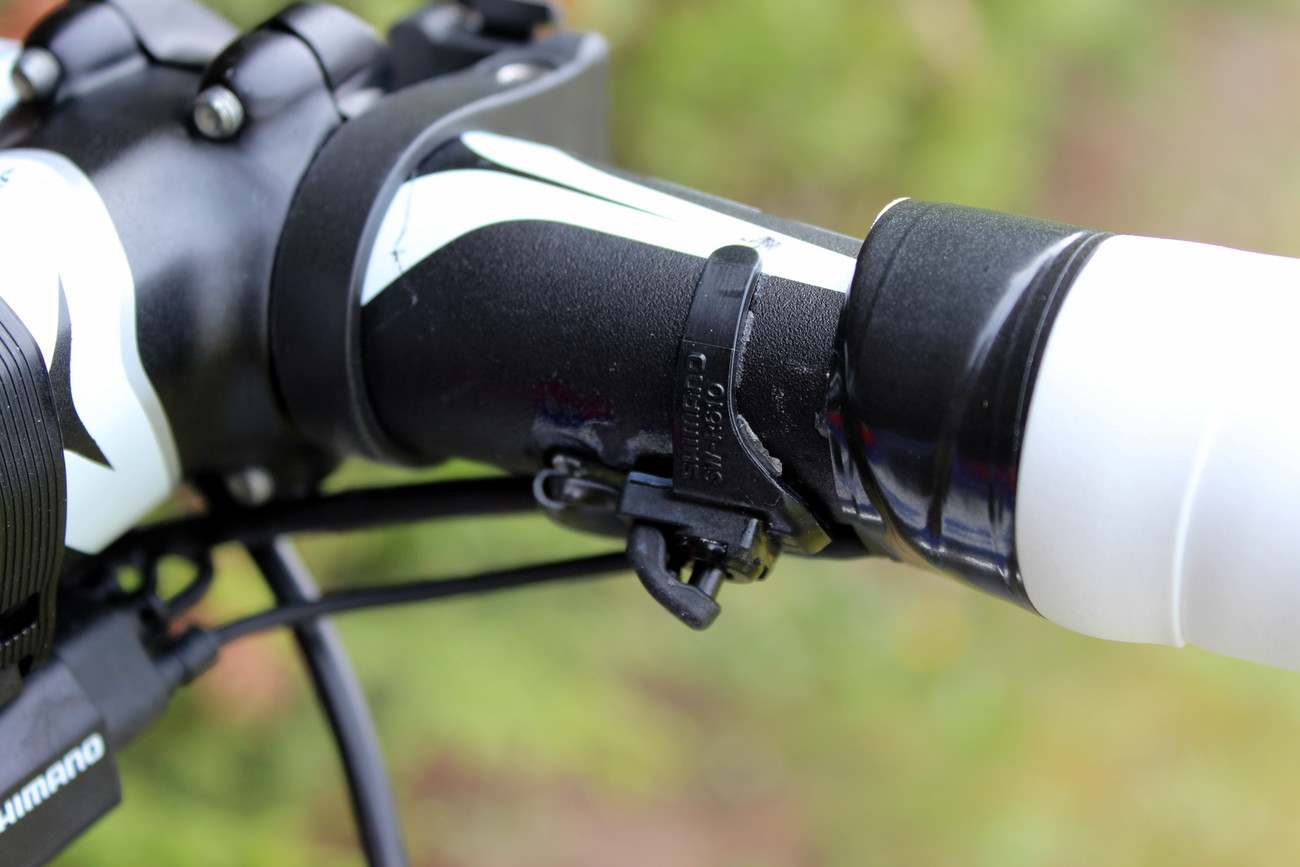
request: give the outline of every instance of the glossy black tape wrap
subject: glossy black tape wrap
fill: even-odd
[[[1019,576],[1014,547],[1016,478],[1022,435],[1040,355],[1057,310],[1075,276],[1106,234],[1066,225],[952,205],[906,200],[891,207],[877,221],[864,245],[843,320],[828,414],[843,510],[870,547],[898,558],[919,562],[1032,609]]]

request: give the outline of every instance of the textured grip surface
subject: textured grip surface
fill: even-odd
[[[55,584],[63,551],[66,504],[65,472],[56,405],[50,379],[34,339],[9,306],[0,301],[0,670],[30,659],[41,661],[48,655],[54,628]]]

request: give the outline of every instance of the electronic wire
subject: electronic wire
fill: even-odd
[[[221,645],[267,629],[296,624],[313,618],[358,610],[479,593],[563,580],[602,576],[628,571],[629,565],[623,552],[485,573],[464,578],[411,581],[389,586],[332,592],[312,601],[282,605],[229,623],[212,631]]]

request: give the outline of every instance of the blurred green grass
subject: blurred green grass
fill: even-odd
[[[1295,675],[1187,651],[1109,644],[1071,635],[1022,612],[927,575],[889,565],[786,562],[766,585],[726,591],[727,616],[709,634],[691,635],[656,609],[633,580],[543,590],[342,619],[384,735],[417,865],[1106,865],[1292,863],[1300,856],[1297,731],[1300,695]],[[1292,83],[1300,78],[1300,10],[1286,2],[1063,0],[896,0],[574,0],[571,23],[604,30],[614,43],[616,152],[619,164],[860,237],[882,204],[900,195],[938,198],[1092,224],[1298,254],[1292,213],[1300,193]],[[359,863],[334,758],[288,642],[282,637],[241,644],[123,759],[127,803],[62,857],[63,865],[345,865]],[[467,522],[304,543],[305,553],[330,585],[478,568],[605,547],[527,517],[500,523]],[[251,609],[266,601],[240,555],[226,551],[211,616]],[[274,11],[272,3],[225,0],[216,6],[245,25]],[[382,24],[409,5],[388,0],[353,7]],[[401,478],[395,470],[350,465],[345,482]]]

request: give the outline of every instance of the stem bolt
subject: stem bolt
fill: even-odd
[[[516,86],[530,82],[553,70],[543,64],[520,62],[516,62],[505,65],[496,70],[495,77],[498,83],[504,87]]]
[[[205,89],[196,97],[193,108],[193,122],[199,133],[210,140],[219,141],[229,139],[238,133],[246,121],[246,115],[244,107],[237,95],[227,87],[220,85],[215,85]]]
[[[12,82],[21,100],[29,103],[46,99],[53,94],[61,79],[63,72],[61,64],[57,57],[46,49],[38,47],[25,48],[14,64],[11,75]]]
[[[251,466],[226,477],[226,487],[232,498],[245,507],[255,507],[264,505],[272,499],[276,492],[276,480],[269,470],[260,466]]]

